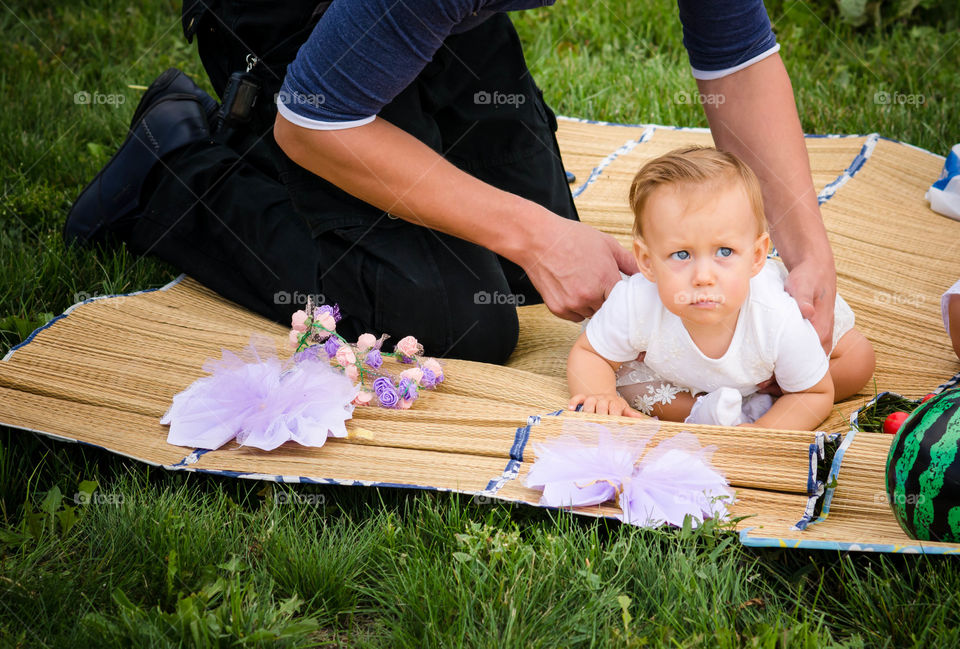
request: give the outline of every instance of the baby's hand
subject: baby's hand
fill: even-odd
[[[618,393],[608,394],[593,394],[589,395],[579,394],[572,396],[568,408],[574,411],[579,404],[584,404],[581,412],[633,417],[638,418],[647,418],[647,416],[634,409]]]

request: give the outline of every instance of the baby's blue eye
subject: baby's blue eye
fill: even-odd
[[[680,250],[671,254],[671,258],[678,260],[687,260],[690,256],[688,252],[684,250]]]
[[[731,256],[733,252],[731,248],[725,247],[720,247],[717,252],[718,256],[727,257]]]

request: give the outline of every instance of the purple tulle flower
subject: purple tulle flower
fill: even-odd
[[[324,345],[324,350],[328,357],[332,358],[336,356],[338,350],[341,345],[339,339],[334,336],[329,337]]]
[[[325,362],[281,363],[271,348],[272,342],[261,342],[253,337],[247,348],[238,355],[224,349],[221,359],[209,359],[203,368],[210,374],[197,380],[184,390],[174,395],[172,404],[159,423],[170,426],[167,440],[170,444],[194,448],[216,449],[235,438],[239,444],[271,451],[288,440],[307,446],[322,446],[328,437],[347,437],[345,421],[351,418],[356,388],[349,379]]]
[[[682,431],[647,451],[646,446],[652,431],[649,426],[640,428],[644,437],[614,438],[607,428],[599,425],[591,443],[572,437],[562,437],[534,446],[537,458],[527,475],[526,486],[543,490],[541,504],[559,507],[593,505],[619,497],[623,521],[639,526],[654,527],[665,523],[680,527],[688,514],[696,524],[708,517],[726,519],[726,504],[734,498],[725,478],[710,465],[710,457],[716,447],[701,447],[695,435]]]
[[[373,390],[376,395],[381,406],[388,408],[397,408],[400,398],[398,393],[391,380],[387,377],[379,377],[373,383]]]
[[[420,383],[422,387],[427,388],[434,388],[437,382],[435,373],[428,368],[421,367],[423,374]]]
[[[331,305],[323,305],[319,307],[315,310],[315,318],[322,314],[329,314],[333,317],[335,322],[339,322],[342,316],[341,315],[338,304]]]
[[[373,349],[368,352],[365,358],[365,361],[367,365],[374,369],[379,369],[382,364],[382,358],[379,349]]]
[[[409,378],[405,377],[400,380],[397,390],[401,398],[412,401],[418,398],[418,391],[415,383]]]

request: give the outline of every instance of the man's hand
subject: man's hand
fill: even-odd
[[[834,308],[836,296],[836,276],[831,255],[828,261],[822,262],[807,258],[791,269],[785,282],[785,289],[797,302],[803,317],[811,321],[828,356],[832,350],[832,344],[834,320]]]
[[[567,409],[575,410],[578,405],[583,404],[581,412],[622,416],[647,419],[647,416],[634,409],[618,394],[615,392],[611,394],[579,394],[572,396]]]
[[[576,322],[592,316],[599,308],[614,286],[621,278],[620,271],[630,275],[639,272],[635,258],[612,236],[579,222],[557,217],[541,235],[520,262],[551,312],[562,318]]]

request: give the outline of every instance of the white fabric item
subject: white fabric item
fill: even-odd
[[[960,280],[958,280],[941,296],[941,313],[944,326],[948,335],[950,335],[948,312],[949,295],[960,294]]]
[[[644,362],[659,379],[687,389],[693,394],[714,391],[722,387],[734,387],[745,397],[757,391],[757,384],[767,380],[775,373],[779,386],[788,392],[803,391],[818,383],[829,369],[829,363],[811,323],[803,318],[795,301],[783,288],[788,271],[778,259],[768,259],[763,270],[750,281],[749,295],[742,306],[733,338],[727,351],[718,359],[709,358],[698,349],[678,317],[666,309],[660,300],[656,286],[640,273],[617,283],[604,303],[585,326],[588,341],[599,354],[612,361],[624,363],[620,373],[638,369],[636,357],[646,351]],[[839,295],[836,300],[833,344],[854,325],[854,313]],[[618,379],[618,386],[626,384]]]
[[[941,214],[960,221],[960,176],[955,176],[948,181],[945,188],[942,190],[935,187],[930,187],[925,195],[926,200],[930,202],[931,209]]]
[[[773,405],[774,399],[770,394],[757,392],[743,399],[743,403],[741,415],[746,423],[753,423],[766,413]]]
[[[691,67],[693,78],[700,80],[709,80],[718,79],[734,73],[752,65],[780,51],[780,45],[778,42],[776,45],[754,57],[742,63],[732,67],[714,71],[704,71]]]
[[[925,198],[929,201],[932,210],[949,217],[960,220],[960,144],[956,144],[952,148],[945,160],[943,169],[938,178],[926,193]]]
[[[698,397],[684,423],[727,426],[736,426],[745,421],[741,414],[743,398],[738,390],[728,387],[722,387],[714,391]]]

